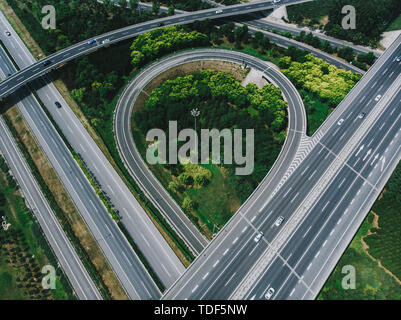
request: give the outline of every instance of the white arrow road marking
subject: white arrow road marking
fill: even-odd
[[[355,155],[356,158],[360,152],[364,149],[364,145],[362,145],[359,149],[358,151]]]
[[[365,161],[367,157],[371,154],[372,149],[369,149],[367,153],[363,159],[363,161]]]
[[[379,154],[376,154],[370,165],[372,166],[375,161],[379,158]]]

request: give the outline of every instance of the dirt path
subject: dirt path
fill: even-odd
[[[365,252],[373,261],[377,262],[380,268],[381,268],[388,274],[395,279],[397,283],[401,285],[401,280],[385,267],[382,264],[380,260],[373,257],[368,251],[369,247],[364,240],[364,238],[368,237],[370,235],[375,234],[369,230],[368,229],[368,233],[365,236],[361,237],[361,239],[362,247]],[[373,223],[372,223],[374,228],[380,229],[378,222],[379,218],[378,214],[372,211],[371,212],[374,217]]]

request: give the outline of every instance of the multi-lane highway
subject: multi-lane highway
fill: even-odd
[[[162,282],[167,287],[172,284],[185,269],[173,251],[159,232],[128,188],[117,173],[58,91],[46,76],[31,84],[31,87],[35,89],[38,96],[74,150],[79,153],[101,185],[122,217],[122,222],[130,235]],[[73,181],[67,189],[81,213],[84,206],[88,216],[96,222],[99,233],[95,239],[108,239],[111,230],[116,239],[125,240],[118,227],[111,219],[106,210],[80,169],[74,171],[74,179],[81,179],[81,184]],[[8,37],[4,34],[0,34],[1,39],[18,64],[23,67],[32,63],[33,58],[18,36],[11,28],[3,15],[0,13],[0,23],[13,34]],[[44,149],[47,144],[55,144],[64,155],[54,164],[56,171],[60,162],[64,167],[64,171],[59,171],[60,180],[66,179],[65,174],[71,171],[70,165],[73,169],[77,166],[68,149],[53,126],[49,124],[49,132],[42,140],[38,139]],[[138,268],[144,269],[138,258],[127,245],[127,251],[123,253],[117,250],[108,251],[122,257],[115,259],[114,254],[107,257],[110,263],[120,263],[130,270],[130,264],[136,264]],[[33,114],[26,112],[25,118],[33,117],[36,113],[41,119],[37,119],[38,135],[41,135],[42,122],[51,123],[36,101],[35,105],[37,109]],[[150,287],[154,287],[153,281],[149,281],[147,273],[140,272],[143,276],[142,281]],[[102,212],[108,221],[107,225],[99,218],[97,211]],[[141,281],[133,278],[132,282],[142,287]],[[60,102],[61,108],[55,106],[56,101]],[[53,152],[53,148],[49,148],[48,152]],[[149,294],[144,289],[145,297]],[[95,212],[92,203],[97,207]],[[151,292],[150,288],[146,288]]]
[[[359,73],[364,74],[364,71],[356,67],[344,60],[324,52],[311,46],[275,33],[266,30],[277,30],[285,32],[291,32],[294,34],[298,34],[302,30],[295,32],[300,28],[295,28],[283,26],[280,23],[281,28],[272,28],[276,24],[259,18],[255,18],[255,15],[247,15],[241,18],[242,23],[236,23],[237,26],[241,26],[243,22],[248,25],[250,34],[254,34],[257,32],[262,32],[272,42],[282,47],[287,48],[290,46],[294,46],[302,50],[310,52],[315,56],[339,68]],[[349,45],[358,53],[366,53],[372,51],[368,49],[350,44],[340,40],[332,38],[322,34],[314,32],[315,36],[319,36],[323,40],[329,41],[333,46],[338,47],[342,45]],[[146,10],[152,10],[152,5],[139,2],[139,8]],[[183,14],[187,12],[180,10],[175,10],[175,14]],[[169,8],[161,7],[160,11],[167,12]],[[382,53],[381,52],[373,50],[377,57]],[[267,12],[271,12],[271,10],[266,10]],[[101,0],[97,2],[102,2]]]
[[[242,20],[246,20],[246,24],[253,27],[259,28],[263,30],[278,31],[284,33],[288,32],[295,36],[299,35],[303,31],[307,32],[307,33],[311,32],[314,36],[319,38],[322,41],[328,41],[333,47],[340,48],[344,46],[350,47],[358,54],[362,53],[365,54],[370,52],[374,53],[376,57],[380,56],[382,54],[382,50],[372,49],[368,47],[359,46],[344,40],[340,40],[326,35],[326,34],[305,28],[300,27],[289,24],[281,23],[269,20],[262,18],[256,14],[250,14]],[[152,5],[147,3],[139,2],[138,4],[138,8],[146,10],[153,10]],[[226,7],[223,4],[212,1],[204,0],[205,1],[216,7]],[[268,15],[272,13],[274,9],[264,10],[264,14]],[[168,12],[168,8],[162,6],[160,9],[161,12]],[[185,13],[185,11],[179,10],[175,10],[175,14],[180,14]],[[276,4],[276,8],[284,4],[281,2]],[[119,1],[114,0],[115,4]],[[98,2],[103,2],[100,0],[98,0]],[[127,0],[127,4],[129,1]]]
[[[114,125],[116,140],[122,159],[132,175],[148,196],[164,215],[179,234],[191,247],[195,251],[199,253],[207,243],[196,228],[168,193],[153,175],[139,153],[132,138],[131,128],[132,110],[136,100],[146,85],[156,77],[169,69],[188,63],[205,60],[221,60],[249,66],[259,71],[282,89],[284,97],[289,104],[288,112],[290,121],[288,134],[275,169],[283,174],[287,171],[289,165],[294,157],[302,138],[306,133],[306,115],[302,99],[295,88],[288,79],[271,64],[242,53],[227,50],[205,49],[199,49],[180,53],[161,60],[144,69],[139,75],[134,78],[121,95],[116,107]]]
[[[83,156],[85,161],[101,183],[104,188],[123,217],[123,223],[132,237],[147,259],[153,269],[165,285],[167,287],[173,283],[184,270],[182,265],[151,222],[143,210],[124,184],[81,124],[52,84],[46,79],[41,79],[37,84],[36,88],[39,96],[73,148]],[[103,46],[102,39],[110,39],[109,44],[123,40],[158,27],[162,23],[163,25],[188,23],[201,18],[211,16],[225,17],[242,13],[247,13],[271,7],[271,3],[265,1],[245,5],[235,6],[225,9],[222,14],[216,14],[215,10],[210,10],[173,17],[163,19],[125,28],[97,37],[97,43],[91,45],[86,42],[83,42],[61,51],[37,63],[33,63],[33,58],[2,15],[1,20],[5,29],[11,31],[12,37],[2,35],[2,39],[22,70],[13,74],[0,84],[0,95],[11,92],[22,85],[38,77],[49,70],[74,58],[90,52]],[[60,109],[55,108],[54,101],[59,101],[64,107]],[[44,67],[44,62],[51,60],[51,65]],[[69,122],[64,121],[69,118]]]
[[[273,298],[311,298],[315,296],[351,238],[387,179],[399,158],[398,122],[400,114],[394,106],[398,104],[395,94],[399,88],[398,77],[401,66],[395,59],[400,53],[400,37],[362,79],[311,139],[303,136],[296,155],[284,167],[288,172],[279,172],[276,165],[252,195],[165,296],[167,299],[178,298],[261,298],[271,285],[276,289]],[[33,61],[20,65],[26,67],[0,84],[0,97],[3,97],[55,67],[83,54],[102,47],[101,41],[107,38],[113,43],[164,25],[188,23],[199,19],[229,16],[267,9],[271,3],[255,2],[254,3],[224,8],[222,15],[209,10],[170,17],[122,29],[97,37],[97,44],[83,42],[61,51],[40,62],[29,65]],[[22,101],[19,106],[42,146],[51,145],[52,136],[43,137],[41,125],[32,119],[36,113],[39,121],[47,117],[38,116],[37,112],[42,113],[37,102],[28,99],[33,97],[25,91],[16,93]],[[38,85],[38,93],[59,125],[64,122],[61,113],[57,121],[57,113],[66,109],[72,113],[68,107],[57,111],[52,104],[57,96],[42,98]],[[83,140],[77,140],[75,131],[71,130],[72,142],[68,136],[68,128],[65,124],[61,129],[75,149]],[[121,281],[126,289],[129,282],[134,288],[133,277]],[[273,224],[280,215],[285,221],[278,228]],[[253,240],[260,230],[265,233],[258,243]],[[308,237],[312,237],[312,243],[306,246],[299,245]],[[76,193],[76,186],[69,181],[71,192]],[[87,159],[94,160],[99,154],[95,152]],[[55,143],[51,146],[57,149],[63,142]],[[86,153],[91,143],[81,149]],[[83,130],[75,121],[78,133]],[[60,138],[52,128],[56,140]],[[93,219],[89,212],[86,219]],[[379,93],[383,97],[374,100]],[[125,260],[120,256],[117,263]],[[348,195],[354,195],[353,199],[348,199]],[[333,223],[344,228],[333,227]],[[44,60],[50,63],[44,67]],[[51,155],[51,150],[44,150]],[[106,183],[113,179],[108,177]],[[281,1],[291,3],[297,1]],[[52,156],[58,160],[60,156]],[[114,250],[122,250],[117,246]],[[325,233],[331,228],[330,234]],[[365,115],[360,117],[362,111]]]
[[[270,286],[276,289],[272,299],[305,298],[314,298],[353,236],[399,159],[399,134],[399,95],[393,96],[399,91],[401,64],[394,59],[401,54],[401,37],[399,37],[355,87],[315,134],[319,140],[283,185],[271,194],[265,193],[259,198],[251,197],[228,224],[221,231],[165,296],[166,299],[223,299],[234,298],[262,299]],[[261,231],[265,234],[257,244],[253,238]],[[285,221],[278,227],[274,225],[280,215]],[[339,119],[344,119],[342,123],[338,124]],[[376,98],[380,93],[381,99]]]
[[[18,91],[15,98],[18,102],[18,106],[21,112],[49,160],[56,171],[60,179],[93,235],[130,298],[135,299],[154,299],[160,297],[160,292],[132,248],[99,199],[83,173],[73,158],[67,147],[42,109],[38,101],[27,89],[23,87],[23,91]],[[6,72],[11,72],[15,71],[14,67],[3,50],[0,50],[0,68]]]
[[[256,2],[229,6],[218,12],[214,9],[203,10],[155,20],[127,27],[117,30],[95,37],[96,43],[89,43],[89,39],[61,50],[53,54],[38,62],[31,64],[20,71],[12,75],[0,84],[0,99],[23,85],[37,78],[47,72],[73,59],[101,48],[133,37],[145,32],[158,28],[162,26],[187,24],[202,19],[215,19],[245,14],[270,9],[274,7],[272,1],[254,1]],[[311,0],[283,0],[281,4],[298,3],[305,2]],[[102,42],[107,39],[110,40],[106,43]]]
[[[103,299],[101,295],[81,261],[79,257],[57,219],[40,189],[38,184],[33,176],[14,139],[2,119],[0,117],[0,149],[8,163],[21,189],[23,195],[45,234],[45,236],[78,298],[84,300],[98,300]]]

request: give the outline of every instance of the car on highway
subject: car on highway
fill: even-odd
[[[284,217],[282,216],[281,216],[276,220],[275,225],[275,226],[279,227],[282,223],[284,221]]]
[[[220,14],[223,13],[223,10],[220,9],[215,11],[216,14]]]
[[[279,3],[281,0],[273,0],[273,4]]]
[[[11,34],[7,29],[5,32],[6,37],[7,36],[11,36]]]
[[[395,57],[397,58],[395,59],[397,62],[401,62],[401,56],[397,56],[399,57]]]
[[[264,234],[263,232],[259,232],[255,237],[254,240],[256,243],[260,241]]]
[[[96,40],[94,39],[92,39],[87,42],[89,45],[96,43]]]
[[[102,44],[106,44],[110,42],[110,40],[111,39],[107,38],[103,40],[102,43]]]
[[[375,101],[378,102],[380,100],[382,96],[380,94],[376,96]]]
[[[341,119],[336,123],[340,126],[344,121],[344,119]]]
[[[156,26],[160,27],[164,25],[164,23],[160,22],[156,24],[158,25]]]
[[[358,117],[359,119],[363,119],[366,115],[366,113],[365,112],[361,112]]]
[[[271,299],[271,298],[275,292],[275,289],[271,287],[267,290],[267,291],[265,295],[265,297],[267,300]]]
[[[56,100],[55,104],[57,108],[61,108],[63,106],[57,101]]]
[[[46,67],[50,65],[51,65],[52,61],[50,60],[46,60],[43,64],[44,67]]]

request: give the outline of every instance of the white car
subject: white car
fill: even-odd
[[[215,14],[219,14],[223,13],[223,10],[219,9],[220,10],[216,10],[215,13]]]
[[[340,126],[344,121],[344,119],[341,119],[336,123]]]
[[[399,56],[395,59],[397,62],[401,62],[401,56]]]
[[[7,29],[5,32],[6,37],[7,36],[11,36],[11,34]]]
[[[254,240],[256,243],[260,241],[264,234],[262,233],[264,232],[259,232],[254,239]]]
[[[267,291],[265,295],[265,298],[268,300],[272,297],[275,292],[275,289],[271,287],[267,290]]]
[[[109,43],[110,41],[111,40],[107,38],[103,40],[102,43],[103,44]]]
[[[274,5],[275,4],[280,2],[282,0],[273,0]]]
[[[360,113],[358,117],[359,119],[363,119],[366,115],[366,114],[367,113],[364,112]]]
[[[382,96],[381,95],[377,95],[375,99],[376,103],[377,102],[380,100]]]
[[[282,223],[284,221],[284,217],[282,216],[281,216],[276,220],[275,225],[275,226],[279,227]]]

